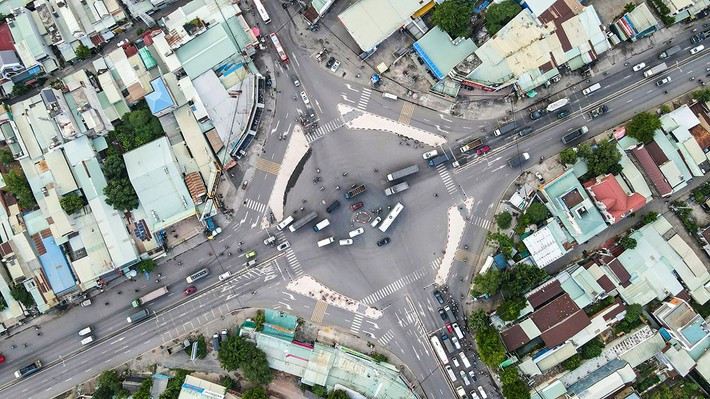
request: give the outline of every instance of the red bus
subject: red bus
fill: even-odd
[[[276,50],[278,54],[280,59],[283,63],[287,63],[289,59],[288,55],[286,54],[276,33],[272,33],[269,35],[274,47]]]

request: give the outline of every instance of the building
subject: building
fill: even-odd
[[[692,176],[703,176],[710,168],[710,163],[707,156],[691,132],[696,127],[702,128],[700,120],[687,104],[680,107],[661,117],[662,130],[668,134],[666,136],[677,152],[680,153],[682,162],[689,170]]]
[[[191,375],[187,375],[179,393],[178,399],[225,399],[227,389],[222,386]]]
[[[429,70],[437,80],[442,79],[449,75],[454,68],[472,54],[478,48],[470,38],[452,38],[438,26],[435,26],[413,45],[414,50],[421,58]]]
[[[547,224],[533,233],[521,239],[530,253],[535,263],[539,268],[543,268],[560,258],[570,250],[572,246],[567,240],[566,236],[558,223],[553,220],[549,220]]]
[[[619,359],[614,359],[595,370],[579,381],[567,387],[567,392],[570,396],[581,399],[601,399],[609,397],[616,392],[622,389],[636,379],[637,375],[629,363]]]
[[[650,35],[661,28],[659,23],[649,8],[646,2],[639,4],[631,11],[626,13],[619,19],[612,24],[610,28],[621,40],[626,41],[626,40],[635,41],[639,39]]]
[[[609,224],[615,224],[643,207],[646,203],[647,199],[639,193],[627,193],[622,187],[615,175],[609,174],[605,176],[596,178],[587,182],[583,185],[604,219]]]
[[[679,298],[675,297],[665,302],[657,309],[653,313],[654,318],[663,326],[661,333],[669,337],[671,342],[678,342],[685,351],[692,351],[699,345],[703,345],[707,347],[710,340],[710,330],[707,324],[700,315],[697,314],[687,302]]]

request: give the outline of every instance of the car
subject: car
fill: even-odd
[[[474,370],[470,370],[468,373],[472,380],[476,381],[476,374]]]
[[[466,374],[464,370],[460,370],[459,373],[462,380],[465,386],[466,384],[466,386],[470,385],[470,381],[468,379]]]
[[[336,61],[334,57],[330,57],[326,63],[326,68],[331,68],[335,62]]]
[[[256,257],[257,254],[256,251],[252,250],[253,251],[248,252],[245,256],[246,259],[250,259]]]
[[[305,91],[301,91],[303,92],[300,92],[300,95],[304,104],[308,105],[310,102],[308,97]]]
[[[490,146],[484,146],[476,150],[477,155],[483,155],[490,151]]]
[[[277,246],[277,251],[282,251],[290,247],[290,243],[287,241],[285,241]]]
[[[220,334],[221,336],[221,341],[225,341],[227,339],[228,335],[228,330],[224,329],[222,329]]]
[[[2,355],[0,355],[0,364],[5,362],[5,357]]]
[[[83,307],[87,307],[91,305],[92,303],[91,299],[87,299],[83,301],[82,300],[81,305]]]
[[[361,202],[354,203],[356,204],[351,205],[351,210],[354,211],[362,207],[363,206],[363,202],[359,201]]]
[[[219,275],[218,279],[221,281],[225,280],[230,277],[231,277],[231,273],[230,270]]]
[[[531,120],[535,120],[540,118],[546,114],[548,113],[547,109],[538,109],[540,110],[536,110],[530,113],[530,118]]]
[[[539,172],[535,172],[535,176],[541,183],[544,182],[544,179],[541,173]]]
[[[371,223],[371,227],[375,227],[381,222],[382,218],[383,217],[378,216],[378,217],[374,219]]]
[[[378,241],[377,242],[377,246],[381,246],[386,245],[391,242],[389,237],[385,237]]]
[[[518,134],[520,137],[524,137],[530,134],[535,129],[532,127],[528,127],[521,129],[518,133]]]
[[[671,77],[669,76],[666,77],[656,82],[657,87],[658,86],[661,86],[670,82],[671,82]]]
[[[700,45],[695,47],[691,49],[690,50],[690,54],[693,55],[694,55],[698,53],[703,50],[704,50],[704,45]]]
[[[195,286],[189,286],[191,287],[186,288],[183,292],[185,296],[187,296],[197,291]]]
[[[331,68],[330,67],[331,72],[335,73],[338,69],[340,65],[340,61],[336,60],[333,64]]]
[[[272,79],[270,74],[266,74],[265,77],[265,84],[267,88],[273,87],[272,86]]]
[[[646,67],[646,64],[642,62],[632,67],[632,70],[635,72],[639,71]]]
[[[559,119],[563,119],[570,115],[571,113],[569,110],[565,109],[564,109],[557,113],[557,118]]]
[[[361,227],[359,228],[349,232],[349,237],[352,238],[353,238],[364,233],[364,228]]]
[[[445,302],[442,295],[441,296],[441,292],[437,290],[434,290],[433,294],[438,302],[443,305]]]
[[[271,246],[273,246],[272,247],[276,245],[276,237],[274,236],[269,236],[268,238],[263,241],[264,245]]]
[[[443,333],[440,336],[442,340],[443,341],[447,340],[449,338],[447,334]]]
[[[460,365],[457,359],[455,357],[453,358],[452,359],[453,366],[457,368],[461,366]]]
[[[353,244],[353,240],[349,238],[347,239],[343,239],[339,240],[339,245],[344,246],[352,245]]]
[[[443,321],[448,319],[448,317],[446,313],[443,309],[444,308],[439,308],[438,311],[439,314]]]
[[[691,37],[691,43],[694,44],[698,43],[702,41],[707,38],[706,37],[705,32],[701,32]]]
[[[299,87],[300,86],[300,82],[297,76],[296,75],[292,75],[292,80],[295,87]]]
[[[433,150],[426,152],[422,155],[423,157],[423,159],[427,160],[436,156],[439,155],[438,151],[436,150]]]
[[[249,261],[244,263],[243,266],[247,268],[254,266],[257,263],[256,260],[251,260]]]
[[[603,115],[609,111],[609,109],[607,105],[602,105],[598,107],[593,109],[589,112],[592,119]]]
[[[472,399],[480,399],[480,398],[476,392],[472,390],[470,393]]]
[[[447,329],[450,332],[448,333],[453,333],[454,331],[452,325],[448,322],[446,322],[445,325]]]

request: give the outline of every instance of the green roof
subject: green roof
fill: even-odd
[[[436,25],[426,34],[414,44],[414,50],[423,57],[427,65],[434,70],[435,75],[440,78],[448,75],[454,67],[475,51],[477,47],[473,41],[469,38],[461,41],[457,44],[453,43],[450,36]]]
[[[182,64],[185,71],[190,78],[194,79],[237,52],[237,48],[229,38],[222,24],[220,24],[210,28],[184,45],[177,49],[176,54]]]
[[[150,69],[156,66],[157,64],[155,60],[150,52],[146,47],[143,47],[138,50],[138,53],[142,61],[146,68],[146,69]]]

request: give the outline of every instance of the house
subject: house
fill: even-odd
[[[221,385],[210,382],[192,375],[187,375],[183,384],[182,384],[178,399],[224,399],[226,396],[227,388]]]
[[[691,133],[692,129],[700,125],[700,120],[691,109],[686,104],[661,117],[662,130],[668,133],[667,137],[669,138],[671,142],[679,153],[684,164],[690,171],[693,176],[703,176],[710,168],[710,163],[702,148]]]
[[[303,18],[311,25],[317,23],[320,19],[328,10],[336,0],[311,0],[308,4],[305,9],[302,13]]]
[[[696,347],[701,346],[706,349],[710,344],[710,330],[707,324],[703,318],[695,312],[687,302],[680,298],[675,297],[667,301],[663,302],[661,306],[653,312],[653,316],[663,327],[661,334],[665,336],[667,340],[674,342],[678,342],[683,349],[689,352],[693,351]]]
[[[636,212],[646,204],[647,199],[639,193],[627,193],[622,187],[620,183],[615,176],[611,174],[607,174],[606,176],[594,178],[583,185],[606,222],[611,225],[617,223],[631,214]]]
[[[40,66],[43,72],[50,73],[58,69],[59,65],[57,60],[53,53],[45,41],[39,30],[31,11],[23,8],[17,8],[13,14],[8,16],[7,23],[10,30],[15,44],[15,48],[23,65],[29,69],[35,66]]]
[[[443,79],[460,63],[475,51],[477,47],[471,38],[456,38],[452,39],[450,35],[437,26],[435,26],[413,45],[414,50],[421,58],[426,66],[437,80]]]
[[[547,224],[533,233],[527,236],[522,240],[529,252],[534,262],[539,268],[543,268],[560,258],[570,250],[572,246],[567,240],[566,236],[558,223],[553,220],[549,220]]]
[[[636,379],[636,373],[629,363],[620,359],[615,359],[604,364],[589,373],[583,378],[567,387],[567,391],[570,396],[581,399],[598,399],[605,398],[622,389]]]
[[[634,41],[652,34],[662,27],[651,11],[646,2],[637,5],[632,11],[626,13],[620,18],[610,25],[611,30],[623,41],[629,40]]]

